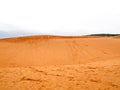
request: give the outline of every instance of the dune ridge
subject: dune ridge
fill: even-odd
[[[32,40],[45,39],[56,39],[54,38],[58,39],[62,38],[63,39],[68,39],[81,38],[93,38],[104,37],[102,36],[88,36],[90,35],[86,36],[85,35],[83,36],[63,36],[49,35],[34,35],[36,36],[32,35],[34,36],[23,36],[19,37],[5,38],[1,38],[0,40],[3,41],[17,41],[17,42],[21,41]]]

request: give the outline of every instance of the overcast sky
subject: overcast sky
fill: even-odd
[[[15,30],[20,31],[24,31],[44,33],[50,34],[48,33],[59,34],[80,34],[99,33],[120,33],[120,0],[0,0],[0,30],[9,31],[15,31]]]

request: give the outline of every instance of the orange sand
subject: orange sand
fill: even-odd
[[[120,90],[120,39],[115,37],[97,37],[89,36],[79,37],[81,36],[76,37],[68,36],[70,37],[52,36],[29,36],[27,37],[11,38],[5,39],[1,39],[0,42],[0,90]]]

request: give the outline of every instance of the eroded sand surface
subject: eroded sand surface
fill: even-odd
[[[120,90],[120,38],[106,37],[62,37],[40,36],[34,36],[32,37],[26,37],[0,40],[0,90]]]

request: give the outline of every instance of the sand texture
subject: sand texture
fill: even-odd
[[[81,36],[75,37],[71,36],[67,37],[55,36],[29,36],[25,37],[11,38],[4,39],[0,39],[0,90],[120,90],[120,38],[118,37],[105,37],[85,36],[79,37]]]

